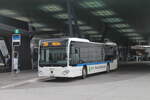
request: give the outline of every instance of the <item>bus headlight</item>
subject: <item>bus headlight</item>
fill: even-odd
[[[68,70],[64,70],[63,73],[63,75],[67,75],[70,71]]]

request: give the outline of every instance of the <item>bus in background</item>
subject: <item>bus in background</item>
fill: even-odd
[[[39,48],[38,68],[38,73],[39,77],[50,77],[61,78],[59,77],[68,78],[72,78],[81,76],[84,79],[87,75],[96,73],[101,72],[107,71],[108,72],[117,68],[117,61],[116,57],[115,57],[117,53],[117,49],[115,49],[117,45],[112,45],[109,43],[102,43],[90,42],[90,41],[86,39],[74,38],[60,38],[58,39],[54,39],[40,40],[39,44]],[[110,52],[111,50],[111,54],[106,52]]]

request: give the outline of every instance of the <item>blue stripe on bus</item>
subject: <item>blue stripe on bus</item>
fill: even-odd
[[[112,61],[107,61],[105,62],[96,62],[88,63],[76,64],[76,66],[81,66],[88,65],[92,65],[103,64],[112,63]]]

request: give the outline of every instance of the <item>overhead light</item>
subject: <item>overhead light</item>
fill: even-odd
[[[101,37],[97,38],[94,38],[94,40],[101,40]]]
[[[64,13],[59,13],[57,14],[56,14],[53,16],[59,19],[68,19],[68,14]]]
[[[124,21],[120,18],[105,18],[101,20],[108,23],[118,23]]]
[[[58,12],[63,11],[63,8],[57,5],[53,4],[48,4],[50,5],[47,5],[40,8],[44,11],[54,12]]]
[[[94,0],[84,0],[86,1],[82,1],[80,4],[80,6],[84,7],[85,8],[100,8],[105,7],[105,6],[104,2],[103,2],[99,0],[100,1]]]
[[[54,31],[54,29],[50,28],[39,28],[39,30],[44,31]]]
[[[65,34],[59,33],[55,34],[52,35],[56,36],[63,36]]]
[[[45,27],[45,25],[44,24],[36,23],[32,23],[31,25],[35,27],[39,27],[37,28],[41,27]]]
[[[130,39],[137,40],[143,40],[143,37],[130,37]]]
[[[93,28],[89,26],[80,26],[79,29],[82,30],[91,30]]]
[[[125,35],[130,37],[139,36],[139,34],[135,33],[127,33],[129,34],[125,34]]]
[[[80,25],[84,25],[85,23],[82,21],[78,21],[76,22]]]
[[[90,34],[88,35],[93,34],[98,34],[98,32],[96,31],[86,31],[82,33],[86,34]]]
[[[128,24],[114,24],[112,25],[111,26],[111,27],[120,28],[129,28],[131,26]]]
[[[101,35],[92,35],[89,37],[97,38],[101,38],[103,36]]]
[[[139,40],[139,42],[146,42],[146,40]],[[146,47],[150,47],[150,46],[143,46]]]
[[[114,12],[110,10],[100,10],[92,12],[94,15],[99,16],[110,16],[115,15],[115,12]]]
[[[8,16],[9,17],[13,17],[18,16],[18,13],[12,10],[6,9],[0,9],[0,15]]]
[[[135,32],[135,30],[133,29],[121,29],[120,32]]]
[[[27,22],[30,22],[31,20],[29,18],[25,17],[12,17],[15,19]]]

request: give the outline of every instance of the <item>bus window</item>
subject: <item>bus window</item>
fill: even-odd
[[[71,66],[78,64],[79,62],[79,48],[71,47],[70,58],[70,65],[73,65]]]
[[[105,60],[112,60],[117,58],[117,47],[115,45],[114,47],[110,46],[106,46],[105,49]]]

